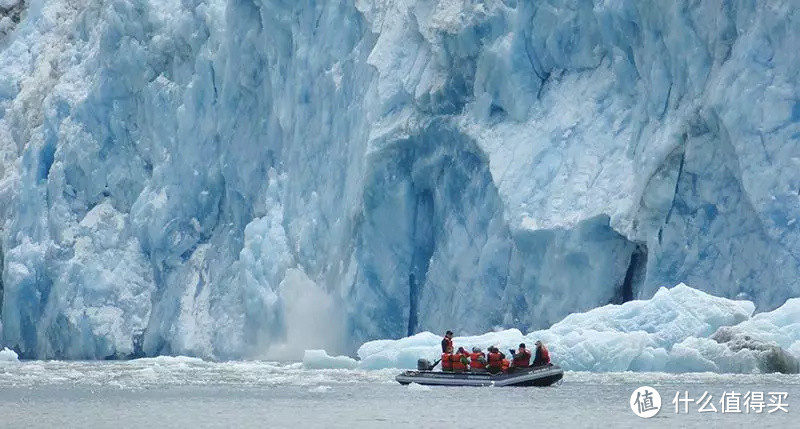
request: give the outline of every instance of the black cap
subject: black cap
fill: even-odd
[[[453,332],[449,330],[447,331],[446,331],[445,335],[453,335]]]
[[[519,348],[524,348],[526,347],[525,343],[520,343],[519,346]]]

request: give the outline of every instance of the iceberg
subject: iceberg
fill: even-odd
[[[661,287],[650,300],[635,300],[619,305],[609,305],[569,316],[547,329],[524,334],[515,328],[473,336],[454,337],[455,346],[476,347],[486,350],[489,345],[496,345],[502,350],[515,349],[521,341],[532,347],[536,340],[544,341],[550,351],[552,360],[566,370],[603,372],[620,371],[693,372],[716,372],[735,373],[774,372],[795,373],[799,371],[796,350],[800,340],[797,315],[797,300],[791,300],[777,310],[752,316],[755,307],[752,302],[715,297],[682,284],[669,289]],[[393,368],[416,368],[416,360],[421,357],[432,359],[440,354],[440,337],[427,331],[407,338],[366,342],[358,349],[359,367],[366,369]],[[746,343],[737,342],[732,332],[746,334]]]
[[[9,348],[3,348],[0,352],[0,362],[14,362],[18,360],[18,355],[12,350],[7,349]]]
[[[300,360],[303,348],[322,348],[344,355],[370,339],[411,337],[424,331],[488,332],[503,326],[508,340],[551,326],[576,326],[553,346],[573,368],[661,368],[673,342],[708,336],[740,311],[721,305],[714,314],[679,314],[666,332],[598,330],[594,340],[583,338],[596,328],[568,315],[629,302],[630,324],[641,300],[666,300],[659,287],[685,282],[722,298],[748,298],[759,312],[770,312],[800,294],[800,57],[799,6],[792,1],[758,2],[591,1],[317,0],[113,0],[78,4],[65,0],[1,0],[0,39],[0,346],[12,347],[23,358],[94,359],[184,355],[220,360],[277,356]],[[790,327],[768,339],[796,352]],[[411,357],[369,355],[363,359],[379,366]],[[720,365],[716,358],[700,353],[689,367]],[[608,361],[610,350],[635,350]]]

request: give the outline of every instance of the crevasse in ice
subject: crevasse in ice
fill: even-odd
[[[659,287],[685,282],[717,296],[750,298],[758,311],[773,310],[800,293],[800,111],[798,6],[792,1],[703,1],[690,6],[669,0],[436,1],[122,0],[102,1],[9,1],[0,4],[17,18],[0,18],[0,193],[2,281],[0,285],[0,345],[14,348],[23,357],[94,358],[178,354],[218,358],[281,356],[311,348],[348,351],[364,341],[453,328],[465,332],[486,332],[500,326],[528,331],[546,327],[577,311],[654,296]],[[636,365],[656,365],[642,356]]]

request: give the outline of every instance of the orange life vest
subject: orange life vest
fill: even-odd
[[[487,356],[487,360],[488,362],[487,367],[493,369],[501,369],[502,365],[503,357],[501,353],[497,352],[490,352]]]
[[[549,352],[546,347],[543,344],[541,347],[541,359],[543,364],[548,364],[550,363],[550,359]]]
[[[526,348],[522,352],[515,353],[513,360],[513,367],[528,367],[530,364],[531,353]]]
[[[443,372],[444,371],[452,371],[453,369],[451,358],[454,355],[447,353],[443,353],[441,357],[441,363]]]
[[[501,364],[501,369],[504,373],[505,372],[509,369],[510,363],[508,359],[502,359]]]
[[[453,371],[464,371],[468,368],[467,367],[461,360],[463,356],[462,354],[453,354],[451,355],[450,356],[451,366]]]
[[[485,354],[482,352],[474,352],[470,354],[470,367],[474,369],[485,369],[486,365],[478,359],[483,356],[485,359]]]

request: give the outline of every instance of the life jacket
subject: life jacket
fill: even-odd
[[[461,359],[465,356],[461,354],[453,354],[451,355],[450,356],[451,366],[453,371],[465,371],[467,368],[466,364],[463,363]]]
[[[523,349],[523,351],[515,354],[513,358],[513,367],[528,367],[530,364],[531,353],[527,349]]]
[[[491,369],[501,369],[502,367],[503,355],[498,352],[490,352],[487,356],[487,367]]]
[[[482,357],[485,358],[485,354],[482,352],[474,352],[470,354],[470,367],[473,369],[485,369],[486,365],[478,359]]]
[[[542,364],[545,365],[550,363],[550,358],[548,349],[543,345],[541,347],[541,356]]]
[[[443,372],[444,371],[452,371],[453,369],[451,358],[454,355],[447,353],[443,353],[441,357],[441,363]]]
[[[509,369],[510,363],[508,359],[502,359],[501,364],[501,369],[504,373],[505,372]]]

